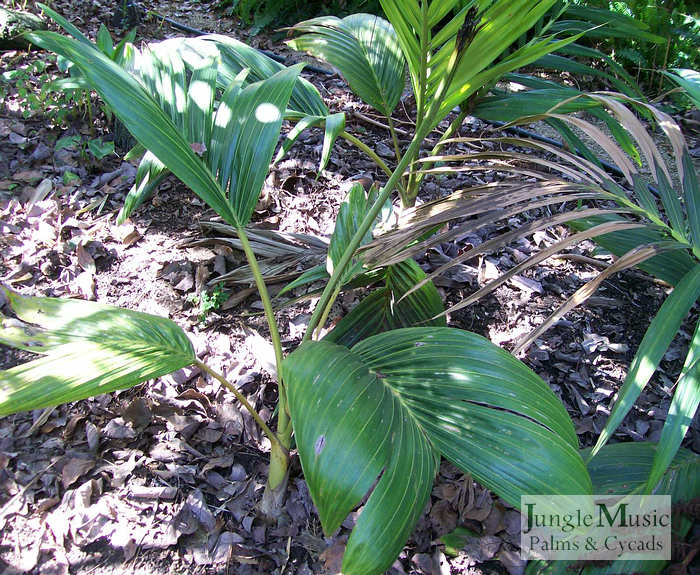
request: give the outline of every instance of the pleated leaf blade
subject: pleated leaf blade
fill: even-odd
[[[451,328],[401,328],[373,336],[348,349],[325,341],[306,343],[285,360],[283,369],[297,444],[304,473],[326,533],[330,535],[377,481],[348,542],[342,569],[347,575],[382,573],[393,561],[425,506],[437,465],[436,455],[440,453],[517,507],[522,493],[590,494],[590,479],[578,451],[574,428],[562,405],[544,382],[511,355],[477,335]]]
[[[291,31],[302,32],[301,36],[287,42],[294,50],[306,51],[338,68],[354,92],[367,103],[386,116],[390,116],[398,103],[404,88],[405,78],[405,61],[395,31],[389,22],[377,16],[362,13],[350,15],[342,19],[331,16],[316,18],[302,22],[293,27]]]
[[[229,206],[223,191],[207,167],[191,148],[189,143],[172,120],[139,82],[120,67],[95,49],[75,40],[50,32],[35,32],[27,36],[30,41],[44,48],[60,54],[75,64],[133,136],[183,182],[231,225],[238,225],[238,219]]]
[[[388,267],[384,272],[384,285],[360,301],[347,315],[343,317],[325,337],[324,340],[350,347],[361,340],[385,331],[406,327],[446,326],[446,320],[443,313],[442,299],[434,284],[429,281],[403,299],[404,295],[427,276],[414,260],[409,259]]]
[[[189,39],[183,42],[182,52],[196,55],[199,46],[208,44],[215,47],[221,59],[218,70],[220,87],[224,88],[244,69],[249,70],[249,80],[253,82],[267,79],[284,69],[285,67],[260,51],[238,40],[224,35],[210,34],[193,39]],[[303,115],[324,116],[328,114],[328,110],[318,90],[306,79],[298,77],[289,100],[288,111]],[[204,54],[208,54],[210,48],[202,50]]]
[[[339,210],[334,229],[330,239],[326,265],[328,273],[332,274],[335,267],[340,261],[353,236],[359,228],[362,221],[372,205],[375,193],[373,189],[368,196],[360,182],[352,186]],[[343,282],[346,282],[362,270],[361,258],[356,257],[346,269],[343,275]],[[365,245],[373,240],[372,229],[369,229],[361,241],[360,245]]]
[[[269,78],[246,86],[232,98],[222,103],[227,109],[219,108],[212,134],[211,148],[222,147],[222,154],[211,165],[212,173],[218,174],[221,187],[226,191],[231,212],[235,214],[239,225],[244,226],[249,222],[263,186],[274,151],[277,144],[286,108],[303,63],[281,70]]]

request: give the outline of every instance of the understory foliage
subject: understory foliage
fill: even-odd
[[[296,0],[292,3],[288,0],[220,0],[217,7],[224,8],[226,12],[239,18],[250,30],[254,34],[267,27],[278,27],[292,24],[308,17],[330,14],[350,14],[361,11],[376,14],[382,12],[378,0],[334,0],[330,2],[322,2],[315,0],[300,2]]]
[[[647,34],[636,37],[610,35],[606,36],[600,35],[589,40],[600,50],[610,54],[653,93],[660,91],[663,85],[663,76],[660,71],[673,68],[692,69],[700,69],[700,13],[696,2],[682,0],[671,2],[656,0],[631,0],[619,1],[597,0],[576,1],[580,5],[579,9],[591,8],[606,12],[611,12],[616,16],[631,17],[645,27]]]
[[[139,50],[129,44],[129,66],[122,66],[49,9],[44,8],[73,38],[48,31],[29,35],[32,42],[70,61],[81,79],[96,91],[139,143],[130,155],[142,157],[136,180],[120,216],[123,221],[172,172],[217,213],[245,253],[250,276],[261,296],[275,353],[279,399],[275,432],[225,378],[197,359],[184,331],[167,319],[88,302],[7,294],[18,320],[3,325],[0,341],[41,354],[40,358],[0,373],[0,415],[76,400],[133,385],[193,364],[228,387],[272,441],[271,464],[261,511],[273,517],[284,496],[293,433],[304,475],[326,535],[333,536],[349,513],[365,502],[343,556],[343,574],[379,574],[390,566],[406,542],[428,500],[442,456],[519,509],[521,494],[582,495],[604,490],[669,493],[678,500],[698,496],[697,457],[679,448],[700,399],[700,331],[696,328],[659,445],[605,445],[654,372],[665,351],[700,294],[700,190],[685,142],[670,117],[622,93],[582,94],[568,87],[533,84],[526,98],[497,92],[496,85],[506,75],[572,45],[581,35],[552,34],[546,25],[523,44],[519,40],[548,14],[556,0],[498,0],[490,2],[381,1],[389,21],[367,14],[319,18],[298,24],[291,45],[323,57],[339,68],[353,90],[386,118],[395,146],[395,161],[389,167],[358,138],[346,132],[344,113],[329,113],[316,88],[300,76],[302,65],[285,67],[239,41],[216,35],[152,43]],[[524,347],[616,271],[636,265],[675,286],[645,336],[603,433],[593,450],[580,451],[572,420],[549,386],[518,359],[476,334],[447,326],[446,313],[473,301],[517,272],[583,239],[593,239],[620,258],[573,297],[520,346]],[[275,158],[286,152],[305,128],[324,128],[321,168],[327,163],[334,141],[341,136],[371,156],[388,177],[381,189],[354,186],[340,209],[329,244],[305,238],[323,261],[287,286],[287,291],[317,281],[324,285],[301,345],[285,355],[258,256],[264,250],[284,250],[284,240],[248,228],[285,121],[292,125]],[[467,251],[445,267],[484,253],[531,232],[565,222],[579,232],[517,266],[466,301],[445,310],[436,287],[414,259],[432,245],[515,215],[559,205],[569,206]],[[594,138],[623,173],[621,181],[608,175],[590,148],[578,155],[546,144],[504,136],[494,141],[552,153],[556,160],[540,160],[528,153],[488,151],[449,155],[442,148],[461,139],[454,137],[467,114],[499,110],[507,116],[526,109],[522,124],[544,119],[559,129],[573,147],[586,145],[572,127]],[[422,182],[427,175],[496,167],[529,177],[463,190],[430,204],[414,206]],[[416,105],[415,129],[407,146],[398,142],[391,118],[404,90],[406,67]],[[348,314],[324,334],[331,306],[346,285],[375,288]],[[668,167],[633,108],[658,122],[670,140],[677,165]],[[663,561],[650,567],[622,559],[609,572],[660,572]],[[587,110],[609,128],[614,138],[569,111]],[[447,118],[450,124],[432,150],[424,151],[424,141]],[[532,564],[533,573],[556,573],[561,565]],[[403,209],[392,218],[392,191],[398,190]],[[650,183],[637,165],[642,158],[650,169]],[[681,537],[690,529],[685,519],[675,526]]]

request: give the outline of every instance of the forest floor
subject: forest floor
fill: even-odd
[[[80,574],[149,573],[317,574],[335,572],[354,519],[351,515],[334,538],[325,538],[295,457],[284,512],[276,526],[263,523],[256,511],[266,478],[269,444],[249,416],[222,387],[194,369],[186,369],[129,390],[55,408],[0,418],[0,573]],[[96,105],[92,124],[81,114],[57,119],[54,108],[31,107],[15,78],[0,85],[0,282],[23,294],[84,298],[169,317],[188,333],[200,358],[229,378],[270,421],[277,396],[270,372],[270,348],[260,302],[248,283],[220,282],[219,277],[243,265],[243,254],[205,224],[216,215],[174,179],[167,179],[156,196],[119,227],[114,219],[134,179],[135,167],[114,153],[99,159],[89,150],[111,140],[109,124]],[[639,342],[669,289],[639,272],[627,271],[608,279],[585,305],[574,310],[533,345],[522,359],[552,387],[573,418],[581,446],[591,446],[601,430]],[[390,574],[523,574],[525,565],[518,557],[520,514],[460,471],[443,461],[427,510]],[[354,180],[383,181],[373,162],[342,141],[335,144],[327,170],[316,174],[323,133],[310,132],[271,173],[252,223],[257,229],[329,236],[339,205]],[[486,298],[450,316],[449,325],[478,333],[507,349],[545,319],[564,299],[600,271],[580,258],[550,259]],[[682,328],[653,379],[615,435],[615,441],[658,440],[691,333],[690,322]],[[527,237],[517,244],[462,266],[436,283],[450,304],[475,291],[484,280],[512,266],[517,253],[526,255],[568,234],[564,227]],[[354,114],[372,115],[337,75],[305,74],[318,88],[332,111],[346,111],[349,127],[382,155],[391,155],[390,134]],[[261,48],[291,53],[265,36],[249,37],[244,29],[201,2],[156,2],[159,12],[192,27],[232,35]],[[1,70],[21,70],[31,92],[58,71],[41,52],[0,52]],[[51,4],[93,39],[101,21],[111,28],[111,3],[58,1]],[[291,350],[300,340],[316,300],[311,298],[278,310],[284,347]],[[497,230],[487,229],[429,252],[418,262],[429,271],[468,245],[482,242]],[[477,182],[471,175],[425,182],[423,202]],[[440,538],[461,524],[478,532],[456,557],[447,557]],[[139,41],[184,34],[153,18],[138,26]],[[28,355],[0,346],[0,369],[25,361]],[[344,293],[333,313],[342,317],[358,300],[358,293]],[[700,427],[696,419],[683,445],[700,452]],[[463,126],[462,135],[480,135],[486,126],[474,118]],[[570,253],[591,257],[594,245],[584,244]],[[698,133],[686,133],[691,148],[698,149]],[[71,148],[56,144],[65,137],[75,137]]]

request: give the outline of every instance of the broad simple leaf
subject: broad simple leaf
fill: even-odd
[[[359,543],[349,542],[343,565],[343,573],[381,573],[389,566],[400,550],[427,502],[439,459],[425,437],[404,413],[399,399],[385,386],[380,385],[359,358],[343,347],[323,342],[312,342],[303,346],[285,360],[283,368],[294,425],[294,429],[306,480],[316,504],[325,531],[329,536],[338,528],[350,510],[357,506],[384,470],[382,477],[364,508],[361,518],[363,526],[375,539],[369,539],[357,528]]]
[[[81,300],[25,297],[6,291],[12,308],[20,320],[32,325],[24,338],[15,331],[0,332],[0,340],[11,345],[19,344],[26,349],[30,349],[44,356],[0,373],[0,416],[15,412],[51,406],[129,387],[150,379],[164,375],[193,363],[196,359],[192,346],[184,332],[173,322],[161,317]]]
[[[326,533],[331,534],[379,478],[350,537],[343,562],[343,574],[380,574],[394,560],[425,504],[436,469],[438,452],[517,507],[522,493],[590,494],[590,479],[578,451],[576,435],[566,411],[545,383],[518,360],[480,336],[451,328],[407,328],[387,332],[365,339],[350,349],[323,341],[306,343],[284,360],[283,367],[296,439],[304,473]]]
[[[362,300],[325,336],[323,340],[350,347],[365,338],[386,331],[406,327],[446,326],[446,321],[442,314],[444,310],[441,297],[433,283],[428,282],[402,300],[407,291],[427,277],[415,260],[409,259],[394,265],[389,266],[383,271],[385,285],[374,291]]]
[[[404,88],[405,78],[405,62],[394,29],[385,19],[369,14],[354,14],[341,19],[331,16],[316,18],[299,23],[290,30],[304,34],[286,42],[295,50],[306,51],[338,68],[354,92],[367,103],[386,116],[390,116],[398,103]]]

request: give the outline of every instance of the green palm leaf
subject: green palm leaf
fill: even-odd
[[[197,361],[193,348],[183,331],[172,321],[156,316],[80,300],[24,297],[6,290],[11,306],[19,319],[30,325],[23,331],[3,329],[0,333],[0,341],[40,353],[43,357],[16,367],[0,372],[0,416],[21,411],[56,405],[126,388],[179,369]]]
[[[607,444],[587,465],[592,481],[594,493],[601,494],[608,493],[622,495],[637,492],[644,487],[657,458],[660,447],[653,443],[645,442]],[[671,495],[672,505],[682,504],[700,496],[700,475],[697,470],[700,465],[700,458],[689,450],[681,449],[677,453],[667,470],[657,483],[654,492],[658,495]],[[668,562],[660,560],[648,561],[637,560],[615,561],[603,566],[589,565],[580,570],[579,564],[575,566],[574,562],[565,560],[551,562],[533,561],[528,564],[526,575],[569,575],[574,572],[584,575],[612,575],[626,573],[659,574]],[[683,515],[679,514],[673,518],[674,537],[678,542],[685,537],[692,526],[692,521]],[[582,450],[583,458],[588,458],[591,449]]]
[[[164,111],[169,111],[174,124],[191,145],[203,150],[201,156],[206,162],[211,138],[216,87],[217,67],[215,58],[202,58],[192,70],[191,78],[188,83],[184,70],[185,64],[179,57],[175,48],[170,43],[175,40],[168,40],[159,44],[151,44],[152,49],[145,49],[138,57],[140,75],[145,85],[150,87],[150,92]],[[162,181],[171,172],[157,157],[147,150],[140,162],[133,185],[117,218],[117,223],[123,223],[137,207],[153,195]],[[182,101],[179,107],[172,106],[172,94],[179,94]],[[163,82],[169,86],[168,90],[162,89]]]
[[[349,347],[365,338],[386,331],[406,327],[446,326],[446,320],[443,314],[442,298],[432,282],[428,281],[405,298],[402,297],[417,284],[427,277],[415,260],[408,259],[383,269],[384,285],[363,299],[324,337],[324,341],[335,343]]]
[[[316,18],[302,22],[290,29],[303,35],[287,42],[295,50],[306,51],[338,68],[354,92],[367,103],[386,116],[390,116],[398,103],[404,88],[405,78],[405,62],[394,30],[387,20],[368,14],[355,14],[341,19],[331,16]]]
[[[420,3],[416,0],[382,0],[382,8],[396,31],[399,44],[407,61],[417,105],[419,123],[434,102],[439,106],[430,127],[434,127],[458,105],[462,105],[483,88],[490,87],[504,74],[526,65],[576,40],[580,35],[558,40],[553,37],[537,38],[508,55],[507,49],[539,21],[555,3],[555,0],[497,0],[486,4],[479,16],[479,23],[466,21],[474,16],[470,9],[477,7],[477,2],[466,2],[457,11],[458,1]],[[465,32],[465,28],[471,29],[471,36],[463,43],[457,41]],[[452,16],[444,23],[451,11]]]
[[[696,257],[700,259],[700,185],[698,181],[697,173],[694,164],[687,149],[684,147],[681,158],[681,179],[686,210],[687,214],[690,240],[693,246]]]
[[[567,6],[564,18],[555,23],[551,28],[556,31],[569,31],[573,30],[586,31],[589,37],[594,38],[599,37],[608,39],[614,37],[642,40],[661,44],[666,42],[665,37],[649,32],[649,25],[623,13],[603,8],[571,4]]]
[[[627,376],[606,424],[592,452],[593,457],[597,453],[613,434],[633,405],[657,368],[668,347],[678,331],[683,320],[700,296],[700,264],[697,264],[678,284],[667,298],[647,330],[628,372]],[[692,419],[696,405],[692,398],[680,400],[676,405],[683,410],[676,415]],[[682,378],[687,374],[689,379],[685,385],[692,386],[693,378],[697,376],[694,361],[686,364]],[[683,437],[675,438],[674,443],[663,446],[672,453],[676,451]],[[698,351],[691,348],[690,354],[693,358]],[[670,421],[666,425],[676,425],[676,422]],[[671,430],[666,435],[675,435]],[[693,413],[687,413],[692,407]]]
[[[37,3],[37,6],[46,14],[74,38],[84,44],[92,46],[92,42],[76,27],[62,16],[43,3]]]
[[[351,188],[345,200],[340,206],[333,233],[330,240],[327,259],[327,270],[329,274],[333,273],[335,267],[338,263],[351,239],[358,229],[361,222],[373,203],[374,192],[368,197],[362,185],[356,182]],[[353,263],[346,268],[343,277],[343,284],[362,270],[362,262],[357,258]],[[372,229],[368,229],[360,245],[364,245],[372,241]]]
[[[522,0],[502,0],[491,3],[482,13],[482,27],[464,51],[455,72],[455,76],[447,95],[453,107],[463,101],[472,93],[489,83],[492,79],[526,65],[571,42],[575,41],[576,37],[571,37],[565,40],[554,41],[550,38],[540,39],[525,45],[492,66],[498,57],[541,19],[555,3],[551,0],[538,0],[534,1]],[[450,42],[442,48],[443,52],[453,49],[454,43]],[[446,101],[443,107],[451,105]]]
[[[153,43],[145,47],[137,60],[139,78],[145,86],[148,92],[159,104],[161,108],[170,118],[181,134],[186,134],[186,127],[185,116],[187,108],[187,93],[186,66],[176,50],[173,41],[168,40],[161,43]]]
[[[326,533],[331,534],[378,480],[350,537],[343,562],[343,573],[379,574],[391,564],[424,507],[435,474],[438,452],[517,507],[522,493],[590,494],[590,479],[578,451],[574,427],[558,399],[541,379],[509,354],[476,334],[448,328],[406,328],[369,337],[350,349],[323,341],[304,344],[283,362],[283,374],[288,386],[288,399],[303,470]]]
[[[269,165],[278,140],[284,113],[303,64],[282,69],[266,79],[239,89],[242,78],[232,82],[213,118],[214,74],[206,63],[194,70],[188,87],[184,63],[177,52],[171,49],[167,41],[146,50],[140,59],[142,80],[149,91],[157,95],[158,102],[131,76],[96,50],[69,38],[48,32],[32,34],[30,40],[60,54],[75,63],[138,141],[230,224],[239,227],[247,225],[257,201],[268,170],[259,169]],[[149,160],[142,171],[145,176],[162,175],[162,169]],[[146,190],[140,181],[132,197],[132,203],[142,202]],[[202,144],[210,151],[202,161],[191,148],[191,144]]]
[[[698,322],[682,371],[677,381],[675,390],[660,439],[653,465],[647,484],[647,491],[651,492],[673,459],[697,411],[700,400],[700,322]]]
[[[226,88],[242,70],[249,70],[249,81],[254,82],[264,80],[283,70],[286,67],[259,51],[233,38],[223,35],[211,34],[192,39],[184,39],[181,44],[180,51],[184,59],[190,65],[211,53],[213,47],[220,60],[218,72],[218,84],[220,88]],[[290,98],[287,112],[296,115],[324,116],[328,115],[328,110],[317,89],[306,79],[298,77]]]
[[[231,211],[236,214],[239,225],[246,225],[249,221],[259,197],[279,136],[285,110],[303,63],[284,69],[267,79],[227,93],[223,97],[215,118],[210,149],[212,150],[210,162],[212,173],[216,174],[222,189],[226,191]]]
[[[133,135],[145,148],[149,150],[182,181],[229,223],[239,225],[238,217],[231,209],[221,188],[201,159],[193,152],[189,144],[178,128],[138,81],[95,49],[77,41],[51,32],[39,32],[26,35],[28,39],[39,46],[58,53],[74,63]]]

